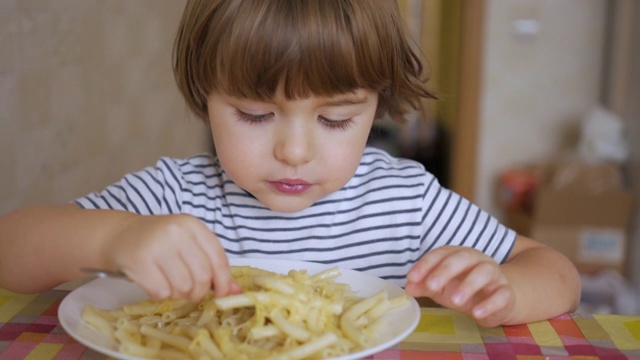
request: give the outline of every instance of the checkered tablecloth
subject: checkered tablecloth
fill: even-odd
[[[640,359],[640,316],[569,314],[545,321],[516,326],[485,328],[478,327],[470,317],[444,308],[422,308],[421,320],[416,330],[397,346],[370,357],[368,359],[403,360],[448,359],[518,359],[522,360],[553,359]],[[57,308],[68,291],[54,290],[35,295],[20,295],[0,289],[0,360],[32,359],[37,360],[55,359],[66,360],[88,359],[103,360],[108,358],[89,349],[70,338],[58,324]]]

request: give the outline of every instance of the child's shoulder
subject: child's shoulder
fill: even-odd
[[[378,148],[366,147],[356,172],[350,182],[350,186],[359,186],[363,184],[369,184],[373,187],[375,184],[391,182],[396,185],[401,186],[404,181],[414,181],[410,179],[423,179],[419,182],[426,183],[430,181],[433,175],[426,171],[424,166],[420,163],[416,161],[391,155],[385,151]]]
[[[200,153],[186,158],[162,157],[156,162],[155,169],[164,173],[169,173],[183,177],[204,177],[220,176],[223,172],[221,168],[217,157],[210,153]]]
[[[358,173],[367,172],[375,169],[392,171],[409,172],[415,172],[424,173],[425,169],[423,165],[416,161],[404,158],[392,156],[387,152],[379,148],[369,147],[366,147],[359,165]]]
[[[369,194],[376,197],[384,196],[381,194],[386,192],[389,197],[396,197],[401,192],[407,194],[409,193],[414,194],[416,191],[420,193],[424,192],[424,188],[433,182],[434,176],[428,172],[422,164],[416,161],[391,155],[387,152],[381,149],[372,147],[366,147],[364,151],[359,165],[354,175],[344,187],[343,189],[351,191],[356,190],[364,194]]]
[[[219,163],[217,158],[214,154],[206,152],[205,152],[183,158],[164,156],[159,159],[156,164],[157,167],[169,166],[173,167],[188,168],[199,169],[214,168],[219,167]]]

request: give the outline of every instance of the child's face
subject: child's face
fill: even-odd
[[[262,204],[275,211],[284,212],[295,212],[303,210],[327,195],[341,189],[354,174],[360,161],[377,108],[378,94],[369,90],[359,89],[353,92],[329,97],[311,97],[299,100],[286,100],[281,90],[269,103],[238,98],[214,91],[208,98],[208,113],[217,154],[226,173],[236,184],[256,197]]]

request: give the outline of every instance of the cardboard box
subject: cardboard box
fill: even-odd
[[[582,273],[595,273],[605,268],[624,273],[628,243],[629,224],[634,202],[633,194],[624,188],[620,169],[614,164],[556,163],[547,163],[539,167],[539,181],[533,200],[531,212],[513,211],[506,213],[506,224],[522,234],[544,243],[566,255]]]

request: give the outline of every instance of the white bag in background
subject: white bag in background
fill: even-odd
[[[612,161],[618,163],[622,163],[626,161],[628,156],[628,146],[625,134],[624,125],[621,118],[611,111],[601,106],[595,106],[584,118],[581,124],[580,134],[580,138],[578,146],[578,155],[585,160],[590,162],[607,161]]]

